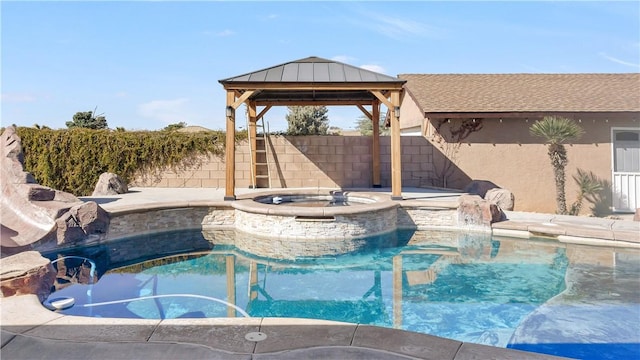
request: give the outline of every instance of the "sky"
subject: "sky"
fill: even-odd
[[[219,130],[225,130],[225,92],[219,80],[312,56],[334,60],[392,76],[411,73],[617,73],[640,72],[640,1],[495,1],[408,1],[278,1],[2,1],[0,5],[1,28],[0,125],[32,126],[36,124],[61,129],[78,111],[94,111],[105,116],[110,128],[122,127],[128,130],[157,130],[179,122]],[[329,125],[351,130],[362,113],[356,107],[329,107]],[[272,131],[286,130],[286,108],[277,107],[268,111],[264,118]],[[247,125],[238,120],[238,129]]]

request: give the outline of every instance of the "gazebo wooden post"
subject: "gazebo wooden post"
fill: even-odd
[[[372,184],[373,188],[380,188],[381,186],[380,154],[380,133],[379,129],[380,113],[380,101],[374,100],[372,103],[372,124],[373,128],[372,141]]]
[[[235,109],[232,104],[235,102],[235,92],[231,90],[227,91],[226,108],[226,150],[225,154],[226,168],[226,173],[225,192],[224,201],[232,201],[236,199],[235,194]]]
[[[257,144],[256,135],[257,137],[256,120],[257,122],[256,113],[256,104],[252,101],[248,101],[247,105],[249,121],[248,128],[249,137],[251,144],[250,143],[251,155],[251,167],[252,165],[251,174],[251,187],[256,189],[257,185],[257,176],[256,174],[257,168],[256,164],[257,160],[257,153],[256,148]]]
[[[391,116],[390,120],[391,124],[391,166],[392,200],[402,200],[402,193],[401,150],[400,127],[399,119],[400,115],[399,111],[400,101],[400,91],[391,91],[391,102],[393,106],[391,109]]]

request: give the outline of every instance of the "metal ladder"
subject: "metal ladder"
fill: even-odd
[[[250,162],[251,162],[250,167],[252,183],[253,189],[257,188],[257,179],[267,179],[268,183],[268,188],[271,188],[270,164],[268,146],[268,122],[265,130],[264,119],[262,117],[256,121],[256,149],[252,148],[252,142],[250,138],[249,139],[250,155],[251,153]],[[256,159],[255,168],[253,162],[254,157]],[[256,173],[254,175],[254,168]]]

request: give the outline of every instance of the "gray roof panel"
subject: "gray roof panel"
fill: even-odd
[[[345,74],[345,78],[347,82],[358,82],[362,81],[361,74],[360,76],[360,71],[356,68],[351,68],[353,67],[345,68],[347,67],[344,68]]]
[[[314,81],[314,77],[313,68],[314,64],[312,63],[300,63],[299,66],[297,81],[300,82],[312,82]]]
[[[330,81],[329,70],[328,63],[317,63],[313,64],[313,78],[315,82],[326,82]]]
[[[344,67],[340,64],[333,63],[329,63],[328,65],[329,75],[329,81],[334,82],[342,82],[346,81],[344,70],[343,71]]]
[[[239,76],[234,80],[241,82],[246,82],[250,81],[250,75],[252,74],[244,74],[246,75]]]
[[[298,64],[296,63],[288,63],[290,64],[285,64],[283,67],[283,73],[281,81],[284,82],[293,82],[297,79],[298,75]]]
[[[370,82],[374,82],[378,81],[378,78],[375,73],[368,71],[362,71],[364,72],[360,72],[362,82],[363,81]]]
[[[265,81],[272,82],[277,82],[282,80],[283,76],[284,67],[275,67],[277,68],[272,68],[267,71],[267,75]]]
[[[306,82],[320,83],[343,82],[384,82],[400,84],[404,83],[405,81],[396,77],[389,76],[346,64],[316,57],[306,58],[282,64],[250,73],[236,76],[218,81],[223,84],[238,82],[281,82],[285,83]]]
[[[267,70],[260,70],[262,71],[255,72],[250,75],[250,81],[257,82],[261,82],[265,81],[267,72]]]

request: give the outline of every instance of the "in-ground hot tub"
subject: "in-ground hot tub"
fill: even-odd
[[[396,230],[397,222],[397,203],[391,201],[390,196],[373,193],[352,193],[338,190],[296,191],[284,191],[256,196],[250,199],[237,200],[232,205],[235,209],[236,246],[242,250],[261,256],[276,258],[291,258],[305,256],[323,256],[350,252],[368,246],[363,238],[386,233]]]

